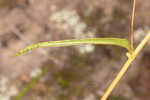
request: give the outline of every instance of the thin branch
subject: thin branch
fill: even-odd
[[[131,31],[130,36],[131,34],[130,39],[131,47],[131,51],[134,51],[134,24],[135,12],[136,4],[136,0],[134,0],[133,3],[132,13],[131,20]]]
[[[148,32],[148,33],[142,41],[135,50],[132,55],[131,55],[123,66],[119,73],[118,74],[109,87],[106,91],[104,95],[101,99],[102,100],[106,100],[116,86],[120,80],[127,70],[136,57],[144,47],[149,40],[150,38],[150,32]]]

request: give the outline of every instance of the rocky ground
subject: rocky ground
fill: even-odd
[[[0,100],[15,100],[14,97],[19,94],[22,89],[36,76],[40,73],[43,67],[48,67],[47,72],[42,76],[38,82],[21,100],[99,100],[102,95],[118,72],[123,64],[128,59],[125,55],[126,51],[120,47],[91,45],[55,48],[40,48],[15,58],[13,56],[17,51],[30,44],[45,41],[59,40],[79,38],[106,37],[114,37],[129,38],[130,22],[132,0],[0,0]],[[150,100],[150,62],[150,50],[149,43],[133,64],[119,84],[113,92],[109,99],[110,100]],[[140,42],[150,28],[150,22],[149,18],[150,14],[150,0],[137,0],[135,31],[135,46]]]

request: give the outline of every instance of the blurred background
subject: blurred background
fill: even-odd
[[[0,100],[15,100],[14,97],[19,94],[22,89],[35,77],[41,72],[44,67],[48,68],[47,72],[41,76],[39,81],[27,93],[21,100],[99,100],[103,95],[105,91],[121,68],[122,64],[128,59],[125,55],[127,51],[119,47],[109,46],[90,45],[55,48],[40,48],[15,58],[13,56],[17,51],[30,44],[46,41],[86,38],[101,37],[117,37],[129,39],[131,10],[132,8],[132,0],[0,0]],[[134,62],[126,74],[117,86],[109,98],[109,100],[150,100],[150,41]],[[149,18],[150,14],[150,0],[137,0],[135,23],[135,47],[143,38],[148,30],[150,30],[150,22]]]

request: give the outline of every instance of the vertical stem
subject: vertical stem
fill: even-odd
[[[131,48],[132,53],[134,50],[134,31],[133,33],[134,28],[134,24],[135,10],[136,4],[136,0],[134,0],[133,3],[132,13],[131,20],[131,31],[130,36],[131,34],[130,38]]]

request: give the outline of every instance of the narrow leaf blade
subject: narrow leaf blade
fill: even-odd
[[[127,39],[117,38],[87,38],[83,39],[78,39],[68,40],[54,41],[42,42],[35,44],[30,45],[25,48],[20,50],[19,52],[14,55],[16,56],[20,56],[18,55],[24,54],[24,53],[36,48],[49,47],[63,47],[67,46],[80,45],[90,44],[105,45],[110,45],[119,46],[124,48],[128,50],[130,50],[130,48],[129,41]]]
[[[49,69],[46,67],[44,67],[40,73],[35,77],[31,80],[31,81],[25,88],[24,87],[22,91],[20,91],[20,93],[16,96],[14,100],[22,100],[22,99],[29,91],[30,90],[34,87],[34,86],[47,71]]]

